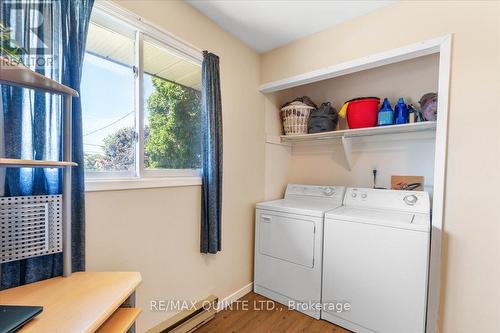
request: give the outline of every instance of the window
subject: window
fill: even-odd
[[[84,163],[87,179],[138,179],[151,177],[196,176],[201,165],[201,121],[200,117],[201,53],[196,51],[197,57],[187,53],[168,42],[172,37],[148,26],[141,21],[142,26],[137,26],[96,8],[93,13],[90,25],[82,75],[81,93],[83,114]]]
[[[135,169],[135,142],[134,138],[136,113],[134,92],[135,88],[134,65],[135,39],[132,31],[126,35],[102,26],[95,22],[90,22],[86,52],[83,65],[81,93],[82,97],[84,161],[87,174],[91,176],[104,172],[116,176],[132,176]]]
[[[145,36],[143,45],[144,55],[144,71],[143,75],[144,89],[144,154],[145,158],[144,163],[145,170],[164,169],[197,169],[201,167],[200,106],[200,97],[201,69],[199,65],[183,60],[155,41]]]

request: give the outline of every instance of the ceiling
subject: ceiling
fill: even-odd
[[[365,14],[395,2],[395,0],[358,0],[354,1],[326,0],[269,0],[265,1],[257,0],[241,0],[237,1],[225,0],[185,0],[192,6],[208,17],[217,24],[255,50],[260,53],[282,46],[290,42],[323,30],[329,27]]]

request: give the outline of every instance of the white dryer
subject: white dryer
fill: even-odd
[[[284,304],[313,317],[319,320],[320,312],[322,259],[323,229],[324,216],[325,212],[341,206],[345,191],[345,187],[335,186],[317,186],[288,184],[284,199],[266,202],[257,204],[256,215],[254,288],[255,292],[278,302]]]
[[[350,311],[338,312],[323,309],[321,314],[322,318],[355,332],[406,333],[425,333],[428,268],[431,223],[429,194],[425,192],[381,190],[354,188],[347,188],[343,206],[330,212],[325,215],[325,229],[322,302],[350,302]]]

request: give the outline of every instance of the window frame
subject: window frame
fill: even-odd
[[[152,40],[161,46],[177,54],[181,57],[201,67],[203,57],[201,50],[158,27],[148,22],[141,17],[111,2],[96,2],[93,9],[96,23],[101,24],[100,20],[111,18],[119,25],[115,31],[122,32],[125,25],[127,29],[132,29],[135,33],[134,58],[134,101],[136,138],[135,147],[135,167],[133,171],[85,171],[86,183],[86,191],[94,191],[117,190],[158,187],[201,185],[201,169],[146,169],[144,163],[144,118],[145,114],[144,91],[144,39]],[[109,21],[105,21],[103,25],[110,26]]]

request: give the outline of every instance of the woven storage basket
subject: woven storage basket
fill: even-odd
[[[308,122],[311,111],[315,109],[314,107],[305,104],[301,102],[296,101],[289,104],[281,109],[281,114],[284,131],[286,135],[307,134],[308,126]]]

